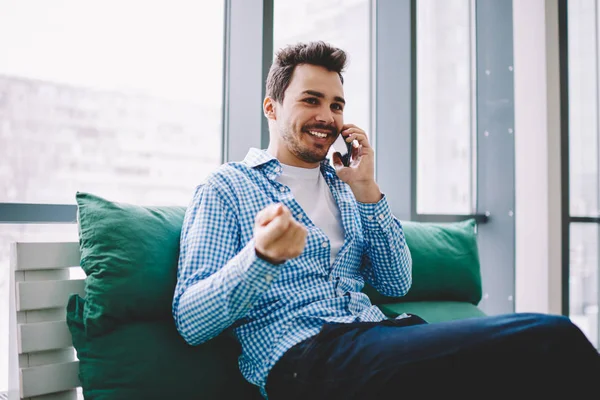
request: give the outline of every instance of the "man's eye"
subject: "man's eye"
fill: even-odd
[[[343,106],[340,104],[336,103],[332,105],[333,108],[340,111],[343,111]]]
[[[310,104],[317,104],[318,102],[316,98],[306,98],[304,101]]]

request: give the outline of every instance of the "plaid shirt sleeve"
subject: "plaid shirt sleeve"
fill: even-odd
[[[403,230],[400,221],[394,217],[384,195],[378,203],[357,203],[363,228],[363,233],[366,241],[363,274],[366,281],[382,294],[387,296],[398,297],[405,295],[408,291],[412,283],[412,261],[410,251],[406,243]]]
[[[236,216],[216,187],[208,184],[198,187],[191,203],[186,212],[182,229],[177,283],[173,303],[173,314],[178,331],[189,345],[198,345],[216,336],[235,322],[246,315],[256,300],[269,289],[271,281],[278,275],[281,268],[257,257],[253,239],[244,245],[239,243],[239,230]]]

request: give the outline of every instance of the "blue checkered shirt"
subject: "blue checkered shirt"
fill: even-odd
[[[345,241],[334,262],[330,264],[330,245],[328,237],[311,221],[294,198],[288,187],[276,181],[282,170],[279,161],[263,150],[251,149],[243,162],[233,162],[222,165],[197,188],[185,216],[182,230],[178,277],[172,311],[179,332],[190,345],[198,345],[229,329],[241,344],[240,369],[246,379],[260,388],[266,398],[265,386],[268,373],[281,356],[294,345],[318,333],[325,322],[381,321],[387,317],[361,291],[366,280],[385,296],[403,296],[411,286],[411,259],[400,221],[393,216],[384,195],[379,202],[371,204],[357,202],[349,186],[339,179],[327,159],[321,163],[320,170],[328,185],[339,208],[345,233]],[[256,256],[253,235],[255,215],[274,201],[284,203],[308,231],[307,242],[301,256],[276,266]]]

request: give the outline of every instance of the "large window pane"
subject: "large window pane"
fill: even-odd
[[[569,120],[569,196],[571,216],[586,216],[597,217],[599,209],[598,198],[599,185],[598,162],[598,145],[599,135],[598,128],[600,83],[598,79],[598,49],[600,45],[598,37],[599,8],[595,0],[569,0],[568,5],[568,42]],[[598,250],[598,223],[570,223],[570,252],[571,250],[569,289],[570,317],[586,334],[598,348],[599,333],[598,308],[599,304],[598,281],[599,277]]]
[[[417,166],[417,196],[416,207],[418,213],[441,214],[467,214],[473,212],[472,196],[474,176],[472,151],[473,129],[472,92],[473,88],[472,51],[472,0],[419,0],[416,4],[416,63],[417,88],[416,92]]]
[[[73,224],[67,225],[4,225],[0,224],[0,393],[8,391],[8,367],[9,345],[13,347],[17,344],[8,343],[9,286],[10,278],[9,258],[10,248],[10,243],[17,241],[48,242],[63,241],[71,241],[75,242],[78,240],[77,231],[77,225]]]
[[[598,43],[597,39],[598,19],[598,7],[595,0],[569,0],[568,5],[568,16],[569,86],[569,157],[570,211],[572,216],[598,216],[598,209],[598,96],[599,92],[598,71]]]
[[[148,204],[187,204],[193,189],[208,173],[220,164],[222,91],[223,1],[166,0],[149,2],[141,0],[84,2],[77,0],[12,0],[0,3],[0,202],[73,203],[76,190],[88,191],[116,200]]]
[[[333,1],[311,0],[275,0],[274,5],[274,50],[298,42],[306,42],[316,40],[322,40],[340,48],[348,53],[348,61],[347,70],[344,76],[344,93],[347,103],[344,113],[344,122],[354,124],[365,130],[370,138],[370,86],[371,82],[370,67],[371,62],[370,51],[370,0]]]
[[[570,227],[570,259],[569,300],[570,306],[569,315],[572,321],[580,327],[594,345],[598,347],[599,329],[598,318],[598,237],[598,225],[586,223],[572,223]]]

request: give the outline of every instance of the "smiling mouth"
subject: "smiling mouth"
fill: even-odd
[[[324,139],[328,137],[329,135],[328,133],[311,130],[306,131],[311,135],[318,138]]]

